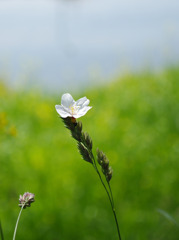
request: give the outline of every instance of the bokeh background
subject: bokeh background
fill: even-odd
[[[20,1],[0,0],[0,164],[0,218],[5,238],[11,240],[19,211],[18,202],[19,195],[27,191],[34,193],[36,201],[31,208],[23,210],[17,234],[17,239],[81,239],[85,240],[110,239],[117,239],[117,233],[111,209],[105,192],[95,172],[90,164],[81,159],[74,141],[55,111],[55,104],[60,104],[60,99],[63,92],[70,92],[76,100],[86,95],[90,100],[90,105],[94,107],[81,119],[85,130],[89,133],[93,140],[94,150],[98,147],[104,151],[110,160],[114,173],[111,181],[122,238],[128,240],[150,239],[179,240],[179,164],[178,160],[179,150],[179,47],[178,16],[179,2],[175,0],[167,1],[152,1],[129,0],[125,1],[109,0]]]

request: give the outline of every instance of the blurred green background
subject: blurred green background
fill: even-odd
[[[105,192],[94,170],[90,164],[82,160],[76,147],[76,143],[71,137],[55,110],[55,104],[60,104],[62,92],[58,94],[44,94],[34,89],[24,90],[14,90],[8,87],[1,80],[0,89],[0,216],[4,233],[6,239],[12,239],[15,223],[19,212],[18,201],[19,195],[27,191],[34,193],[36,202],[32,204],[31,208],[25,209],[22,213],[17,234],[17,239],[50,239],[77,240],[117,239],[117,232],[111,209]],[[75,99],[85,96],[91,100],[90,105],[94,107],[82,118],[84,130],[88,132],[93,140],[94,150],[98,147],[105,152],[109,159],[114,172],[111,184],[113,191],[122,239],[133,240],[157,239],[174,240],[179,240],[179,227],[172,221],[176,220],[179,225],[179,125],[179,68],[170,68],[160,73],[156,74],[147,71],[139,74],[128,74],[102,87],[71,93]],[[171,221],[159,213],[158,208],[171,216]]]

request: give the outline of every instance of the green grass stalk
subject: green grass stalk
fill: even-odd
[[[17,229],[20,217],[23,209],[25,205],[25,202],[23,206],[22,204],[22,206],[19,213],[16,223],[15,230],[14,228],[13,240],[15,240],[16,236]]]

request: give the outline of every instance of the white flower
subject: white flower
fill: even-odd
[[[55,107],[58,114],[63,118],[65,118],[69,117],[78,118],[86,114],[88,110],[92,108],[93,107],[88,106],[88,105],[90,101],[85,97],[78,99],[80,100],[75,101],[72,96],[68,93],[66,93],[62,95],[61,101],[61,105],[56,105]]]

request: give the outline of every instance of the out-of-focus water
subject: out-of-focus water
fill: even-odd
[[[38,85],[43,88],[69,90],[77,88],[95,83],[96,79],[104,78],[106,79],[117,74],[123,73],[126,69],[137,70],[147,67],[154,69],[159,69],[164,67],[168,64],[177,63],[179,59],[179,0],[127,0],[123,1],[119,0],[65,0],[61,1],[49,0],[44,1],[36,0],[29,1],[21,0],[22,1],[0,0],[0,76],[7,76],[10,82],[15,85],[31,84],[35,86]]]

